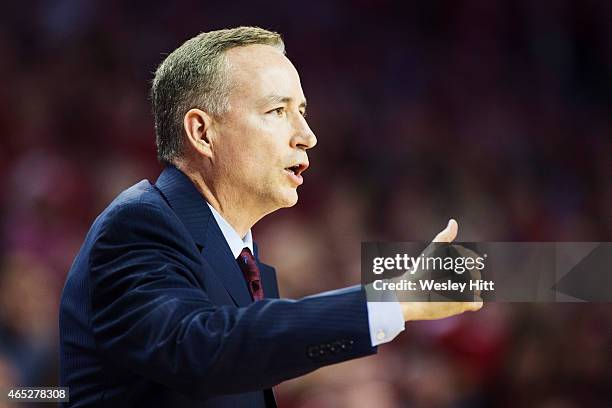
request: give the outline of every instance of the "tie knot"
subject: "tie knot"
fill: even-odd
[[[255,263],[256,263],[255,259],[253,255],[248,247],[245,247],[241,252],[238,258],[239,262],[245,265],[251,265]]]
[[[250,292],[254,300],[260,300],[264,298],[263,289],[261,285],[261,280],[259,268],[255,259],[249,248],[244,248],[241,252],[237,259],[240,268],[243,274]]]

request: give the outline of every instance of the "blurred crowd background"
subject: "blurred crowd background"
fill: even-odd
[[[360,242],[369,240],[428,241],[453,217],[458,220],[461,241],[612,241],[612,1],[472,1],[396,2],[379,0],[290,2],[114,1],[48,0],[0,5],[0,169],[2,189],[0,209],[0,386],[57,385],[58,302],[65,276],[91,222],[117,193],[143,178],[155,180],[161,168],[156,159],[148,93],[153,71],[166,54],[198,32],[240,25],[257,25],[284,33],[288,56],[298,68],[309,103],[309,121],[318,138],[297,207],[271,215],[253,229],[263,261],[277,266],[282,296],[298,297],[359,282]],[[399,338],[379,349],[379,355],[326,368],[276,387],[280,407],[612,407],[612,305],[608,303],[522,304],[487,304],[482,311],[442,321],[409,323]]]

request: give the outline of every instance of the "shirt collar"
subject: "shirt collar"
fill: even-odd
[[[224,237],[230,248],[234,258],[237,258],[246,246],[254,255],[252,235],[250,228],[244,237],[245,238],[241,238],[234,228],[208,203],[207,203]]]

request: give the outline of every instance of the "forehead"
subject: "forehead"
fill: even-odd
[[[261,98],[273,94],[298,99],[304,99],[298,72],[290,61],[278,50],[272,46],[256,44],[252,45],[232,48],[226,52],[226,56],[228,64],[228,81],[231,85],[230,98],[233,96],[243,98]]]

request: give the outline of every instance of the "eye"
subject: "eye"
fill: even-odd
[[[285,108],[283,107],[279,107],[267,112],[269,113],[273,113],[278,116],[282,116],[285,112]]]

